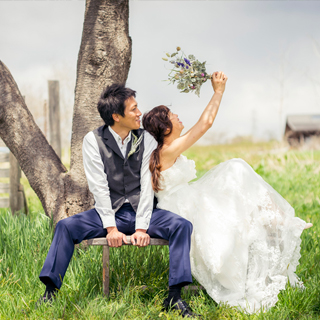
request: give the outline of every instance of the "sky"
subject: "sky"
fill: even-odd
[[[166,81],[170,65],[161,59],[168,52],[172,53],[178,45],[187,54],[193,54],[201,61],[207,61],[207,72],[222,71],[229,77],[218,115],[213,126],[201,141],[202,144],[225,142],[236,136],[252,136],[256,139],[279,139],[283,134],[286,116],[293,114],[320,114],[320,1],[153,1],[131,0],[129,4],[129,32],[132,39],[132,60],[127,85],[137,91],[137,100],[142,113],[160,104],[168,105],[173,112],[177,113],[187,129],[195,123],[212,96],[213,92],[209,82],[204,84],[199,98],[192,93],[182,94],[177,88]],[[70,120],[64,122],[64,126],[71,126],[71,117],[67,110],[72,105],[76,72],[76,65],[81,39],[85,5],[85,0],[57,1],[6,1],[0,0],[0,60],[7,65],[26,100],[32,103],[31,95],[41,100],[47,99],[47,80],[61,80],[62,106],[61,114],[66,114]]]

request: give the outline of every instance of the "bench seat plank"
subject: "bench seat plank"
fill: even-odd
[[[88,245],[96,245],[109,246],[105,237],[101,238],[96,238],[87,240]],[[150,245],[168,245],[169,243],[169,241],[163,239],[155,238],[150,238]],[[130,236],[127,236],[127,239],[128,245],[132,245],[130,238]],[[123,241],[123,245],[127,245],[124,243]]]

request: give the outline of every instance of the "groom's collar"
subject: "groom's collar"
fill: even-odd
[[[122,141],[122,139],[109,125],[107,129],[109,129],[110,133],[111,133],[115,140],[118,144],[125,144],[129,142],[131,138],[131,130],[129,133],[127,137]]]
[[[125,159],[124,158],[121,151],[120,150],[117,142],[111,131],[111,130],[114,131],[108,126],[104,126],[102,130],[102,133],[105,144],[109,146],[115,153],[123,159]],[[132,147],[131,146],[130,139],[127,147],[127,150],[126,155],[128,152],[128,147]],[[130,138],[131,140],[131,131],[126,139],[130,136]],[[122,139],[121,142],[122,144]],[[121,140],[121,137],[120,138]]]

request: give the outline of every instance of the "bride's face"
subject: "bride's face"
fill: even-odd
[[[183,124],[179,119],[177,114],[173,114],[170,110],[169,114],[169,118],[172,124],[172,131],[176,131],[180,133],[183,130],[184,126]]]

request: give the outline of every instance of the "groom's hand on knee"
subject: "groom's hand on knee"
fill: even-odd
[[[108,244],[111,247],[121,247],[122,245],[122,241],[127,244],[126,235],[118,231],[119,230],[115,227],[108,227],[107,230],[108,233],[106,237]]]
[[[135,233],[131,235],[131,242],[134,246],[135,245],[139,247],[143,247],[146,246],[150,244],[150,236],[145,232],[148,230],[141,229],[137,229]]]

